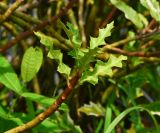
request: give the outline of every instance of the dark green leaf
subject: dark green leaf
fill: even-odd
[[[44,105],[42,106],[48,107],[54,103],[56,99],[55,98],[51,98],[37,94],[36,93],[26,92],[27,93],[23,93],[22,96],[30,100],[38,103]],[[62,110],[67,111],[68,109],[67,105],[64,103],[60,106],[60,108],[58,109]]]
[[[16,73],[14,71],[12,67],[9,62],[8,62],[6,58],[4,58],[1,54],[0,56],[0,83],[4,84],[6,87],[10,89],[19,94],[23,93],[24,91],[23,87],[21,86],[23,85],[21,85]]]

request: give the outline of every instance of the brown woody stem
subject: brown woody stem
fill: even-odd
[[[47,109],[43,112],[41,113],[32,120],[25,124],[14,128],[7,131],[4,133],[18,133],[26,131],[34,127],[43,121],[56,111],[63,102],[67,99],[69,95],[72,91],[76,85],[80,77],[80,73],[78,71],[72,78],[67,85],[64,91],[63,92],[55,102]]]

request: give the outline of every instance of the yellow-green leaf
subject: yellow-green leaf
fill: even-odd
[[[141,29],[142,27],[143,29],[143,20],[141,19],[142,17],[142,13],[140,17],[139,13],[136,12],[133,8],[129,6],[124,2],[121,0],[110,0],[111,3],[125,14],[125,17],[134,23],[135,26],[136,24],[136,27]],[[144,20],[144,17],[143,18]]]
[[[113,74],[112,67],[122,67],[122,62],[123,60],[127,60],[127,57],[122,55],[118,57],[117,57],[113,55],[112,54],[107,62],[97,61],[96,65],[95,65],[94,69],[85,71],[82,75],[81,80],[80,78],[80,82],[81,84],[86,81],[89,82],[94,85],[98,83],[98,76],[112,76]]]
[[[114,23],[115,22],[112,22],[106,26],[107,27],[99,30],[99,34],[98,37],[91,37],[90,40],[90,49],[93,49],[99,46],[104,45],[105,45],[105,39],[104,41],[105,38],[110,36],[111,34],[111,30],[112,30],[114,26],[113,27]]]
[[[86,104],[78,109],[79,112],[82,112],[86,114],[87,115],[96,116],[96,117],[100,116],[104,116],[105,114],[105,110],[100,104],[96,104],[92,102],[90,102],[89,105]]]
[[[43,59],[43,54],[41,49],[37,47],[35,48],[31,47],[27,49],[23,57],[21,67],[21,71],[22,79],[26,82],[30,81],[36,74],[39,70],[41,66]]]
[[[140,0],[141,3],[144,7],[148,9],[152,17],[159,22],[160,22],[160,5],[158,1],[156,0]]]

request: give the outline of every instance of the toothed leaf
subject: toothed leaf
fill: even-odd
[[[60,50],[54,50],[50,49],[50,51],[48,53],[48,57],[52,59],[55,59],[58,63],[62,63],[63,54],[62,54]]]
[[[57,71],[62,74],[64,74],[64,75],[68,80],[71,70],[71,68],[63,63],[59,64]]]
[[[99,34],[98,37],[91,37],[90,40],[90,49],[93,49],[99,46],[104,45],[105,45],[105,39],[104,41],[105,38],[110,36],[111,34],[111,30],[112,30],[114,26],[113,27],[114,23],[115,22],[112,22],[106,26],[107,27],[99,30]]]
[[[82,75],[81,80],[80,78],[80,82],[81,84],[86,81],[94,85],[98,83],[98,76],[110,76],[110,78],[113,74],[112,68],[115,67],[122,67],[122,61],[127,59],[127,57],[122,55],[118,57],[117,57],[113,55],[112,54],[107,62],[97,61],[96,65],[95,65],[94,69],[85,71]]]
[[[74,49],[80,48],[82,43],[82,41],[81,41],[78,29],[75,28],[73,24],[69,23],[67,23],[67,25],[69,29],[69,30],[71,33],[71,34],[70,38],[74,46]]]
[[[34,32],[35,35],[40,38],[40,42],[44,45],[49,48],[52,48],[53,46],[53,44],[54,40],[53,42],[54,39],[48,36],[47,36],[40,32]]]

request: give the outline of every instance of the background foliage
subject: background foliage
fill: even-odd
[[[0,132],[4,132],[20,125],[22,125],[33,119],[40,113],[44,111],[53,104],[57,104],[58,96],[63,100],[61,105],[58,104],[55,112],[53,111],[51,115],[41,123],[32,128],[28,129],[28,132],[39,133],[58,133],[62,132],[85,133],[111,133],[142,133],[146,132],[151,133],[158,133],[160,129],[159,125],[160,123],[160,54],[159,40],[160,34],[159,26],[160,18],[160,4],[158,0],[136,0],[132,1],[126,0],[32,0],[22,0],[4,0],[0,2],[0,101]],[[71,89],[67,95],[60,95],[65,93],[64,88]],[[71,81],[75,79],[78,80],[74,86]]]

